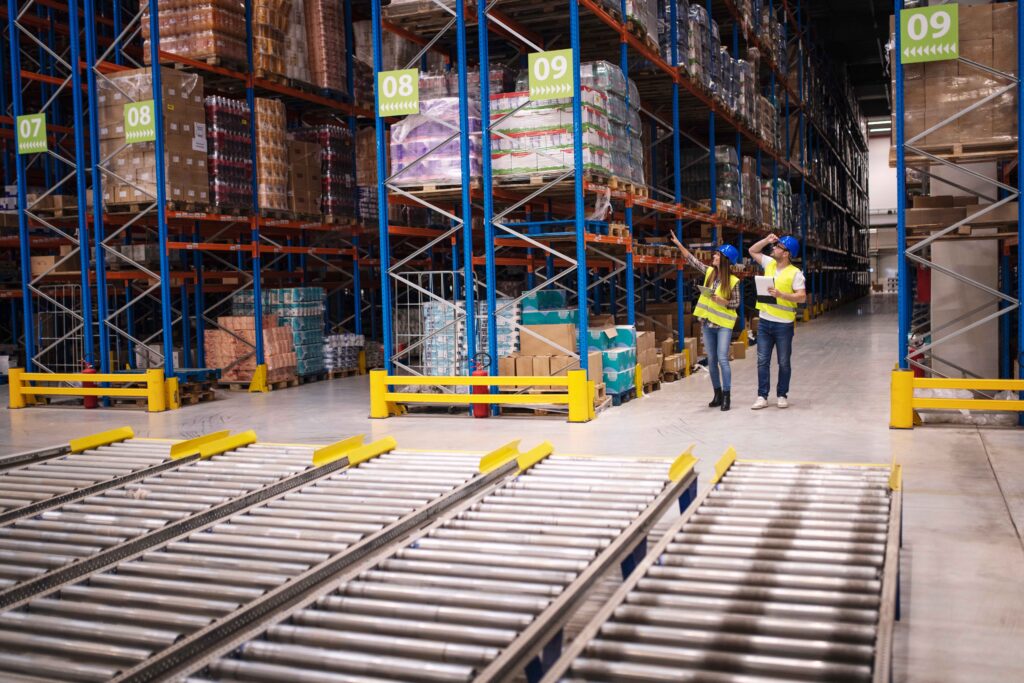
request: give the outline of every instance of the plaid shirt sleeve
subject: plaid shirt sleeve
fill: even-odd
[[[734,310],[739,308],[742,285],[742,279],[732,289],[730,298],[726,307]]]
[[[693,267],[700,271],[701,275],[705,275],[710,266],[705,264],[692,255],[692,253],[687,253],[686,258],[687,262]]]

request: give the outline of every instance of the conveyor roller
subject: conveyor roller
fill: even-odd
[[[270,621],[259,636],[245,640],[201,671],[195,681],[470,681],[504,653],[513,649],[525,632],[588,571],[625,530],[663,511],[663,500],[675,504],[665,462],[589,459],[552,456],[476,501],[431,525],[426,531],[364,569],[340,579],[336,589],[310,597],[305,604]]]
[[[246,447],[204,460],[194,459],[179,466],[13,522],[0,528],[0,588],[8,588],[115,547],[128,541],[311,467],[312,448],[290,448],[253,444]],[[69,462],[77,458],[90,465],[70,464],[62,467],[63,458],[41,464],[50,476],[64,477],[68,472],[93,480],[98,475],[96,467],[107,472],[107,466],[98,463],[110,461],[140,467],[167,460],[170,443],[155,442],[132,445],[127,442],[96,450],[96,455],[85,453],[69,456]],[[36,473],[35,466],[18,470]],[[11,472],[3,481],[8,487]]]
[[[349,468],[326,471],[322,477],[124,561],[0,615],[0,649],[16,649],[23,657],[0,658],[0,677],[27,675],[62,681],[105,681],[163,651],[174,643],[292,579],[318,563],[462,485],[478,473],[479,457],[468,454],[427,454],[393,451]],[[172,484],[175,500],[209,496],[212,489],[250,485],[274,476],[274,468],[289,470],[309,465],[313,450],[297,449],[285,456],[280,447],[252,447],[208,462],[245,462],[252,465]],[[196,475],[213,474],[197,464]]]
[[[673,525],[666,536],[590,622],[544,678],[544,683],[591,681],[637,682],[680,681],[738,682],[781,681],[889,681],[891,632],[895,613],[901,500],[897,478],[888,467],[773,463],[735,461],[698,504]]]

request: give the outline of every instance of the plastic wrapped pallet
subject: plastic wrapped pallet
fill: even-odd
[[[319,287],[296,287],[263,290],[262,304],[264,315],[270,315],[288,329],[295,359],[295,373],[302,376],[324,372],[323,333],[324,290]],[[254,297],[252,292],[240,292],[232,298],[232,310],[235,315],[252,315],[254,308]]]
[[[352,372],[359,369],[359,354],[363,351],[365,344],[365,339],[363,335],[347,333],[342,333],[324,337],[323,352],[325,369],[329,371],[347,371]]]
[[[307,28],[308,17],[306,3],[301,0],[292,0],[291,9],[285,37],[285,69],[284,73],[288,78],[300,81],[304,83],[314,83],[310,65],[312,58],[313,42]]]
[[[288,211],[288,155],[286,129],[286,113],[284,104],[276,99],[256,98],[256,130],[258,159],[257,172],[259,187],[259,204],[262,210]]]
[[[322,184],[321,171],[321,148],[318,144],[301,140],[289,140],[288,145],[289,173],[288,195],[290,211],[299,216],[311,216],[320,214]]]
[[[314,127],[297,130],[293,134],[296,139],[314,142],[320,146],[320,211],[323,215],[337,218],[344,217],[351,218],[355,215],[356,193],[356,174],[354,164],[354,144],[350,129],[346,126],[324,124]],[[360,158],[361,165],[375,165],[375,157]]]
[[[421,101],[419,114],[409,116],[392,126],[390,146],[392,175],[399,174],[393,182],[397,185],[448,184],[462,184],[464,180],[461,164],[460,140],[457,136],[445,143],[459,128],[459,99],[451,97]],[[481,143],[479,135],[472,135],[469,140],[469,156],[470,178],[478,178],[481,172]],[[479,102],[471,100],[468,104],[469,110],[469,133],[480,133]]]
[[[346,49],[344,27],[343,4],[334,0],[294,0],[297,4],[304,1],[305,11],[306,33],[309,41],[308,54],[308,63],[312,83],[320,88],[338,93],[347,92],[348,86],[346,78]]]
[[[217,319],[218,329],[205,331],[204,340],[205,361],[208,367],[222,369],[222,380],[230,382],[250,382],[256,368],[255,345],[256,338],[255,319],[250,315],[221,316]],[[274,316],[264,316],[262,328],[263,332],[264,359],[267,367],[269,382],[293,379],[297,363],[289,327],[280,325]]]
[[[246,101],[216,96],[210,96],[205,98],[205,104],[208,150],[208,169],[210,184],[210,197],[212,205],[220,210],[249,210],[252,205],[252,167],[250,123],[251,112]]]
[[[124,104],[153,99],[152,76],[149,67],[119,72],[98,80],[98,112],[101,155],[108,160],[107,166],[118,178],[108,178],[103,187],[104,204],[148,204],[156,198],[156,154],[154,142],[128,142],[125,135]],[[207,166],[207,143],[203,80],[200,76],[162,67],[161,72],[162,83],[165,196],[167,201],[203,205],[209,202],[209,180]]]
[[[160,35],[160,50],[185,57],[221,64],[225,62],[232,66],[244,65],[247,61],[245,40],[246,34],[244,4],[230,0],[210,0],[203,2],[184,2],[180,0],[157,0],[158,24]],[[139,3],[143,5],[140,28],[144,40],[143,55],[146,65],[151,63],[149,3]]]
[[[284,76],[286,72],[285,61],[285,47],[292,0],[252,0],[253,56],[253,68],[258,77]]]

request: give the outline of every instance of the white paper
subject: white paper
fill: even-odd
[[[774,287],[775,281],[774,277],[764,276],[755,276],[755,280],[756,292],[758,296],[771,296],[768,291],[769,288]]]
[[[696,285],[701,293],[707,296],[714,296],[715,292],[712,288],[701,285]]]

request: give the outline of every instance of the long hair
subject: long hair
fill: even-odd
[[[721,293],[725,295],[721,298],[728,299],[732,296],[732,284],[731,282],[732,268],[731,264],[723,253],[720,257],[719,262],[726,264],[724,270],[724,277],[721,278],[720,285]],[[713,283],[717,279],[719,279],[719,272],[717,266],[709,265],[709,272],[711,276],[709,281]],[[720,288],[715,288],[717,293]]]

